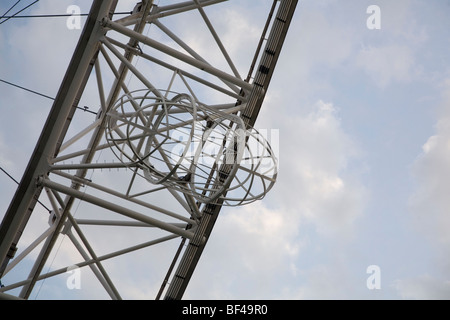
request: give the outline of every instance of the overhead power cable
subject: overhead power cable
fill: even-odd
[[[18,88],[32,93],[46,98],[52,100],[54,100],[55,99],[47,95],[43,94],[40,93],[33,90],[28,89],[24,87],[12,83],[2,79],[0,79],[0,81],[4,83]]]
[[[37,0],[33,2],[27,6],[17,12],[13,15],[9,17],[5,18],[6,19],[2,21],[1,20],[0,25],[7,21],[13,17],[14,17],[18,14],[22,12],[33,5],[39,1],[40,0]],[[17,2],[13,7],[18,3],[19,2]]]
[[[49,96],[38,92],[10,82],[2,79],[0,79],[0,82],[2,82],[9,85],[26,91],[40,96],[51,100],[53,101],[56,99],[54,98]],[[89,110],[87,106],[83,108],[77,106],[76,108],[93,114],[97,114],[96,112]]]
[[[19,1],[15,1],[17,2],[9,8],[0,18],[0,20],[4,18],[5,18],[6,14],[7,14],[22,0],[17,0]]]
[[[17,18],[46,18],[63,17],[80,16],[84,17],[90,15],[87,13],[83,13],[81,14],[52,14],[32,15],[25,15],[15,16],[17,15],[9,16],[3,16],[2,18],[8,19]],[[132,12],[115,12],[114,15],[127,15],[132,14]]]
[[[18,184],[20,183],[5,170],[1,167],[0,166],[0,171],[4,172],[7,176],[17,184]],[[44,204],[40,201],[38,199],[38,203],[44,207],[49,213],[51,213],[51,209],[50,209]]]

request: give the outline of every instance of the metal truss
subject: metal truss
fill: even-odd
[[[266,138],[253,128],[266,92],[297,2],[293,0],[268,1],[268,19],[251,51],[256,52],[244,78],[207,13],[222,9],[224,0],[172,1],[156,5],[150,0],[139,2],[129,16],[116,20],[113,14],[118,0],[95,0],[80,39],[44,128],[18,188],[0,227],[0,277],[4,286],[0,288],[1,297],[29,298],[36,284],[77,268],[90,269],[93,276],[112,299],[122,299],[115,273],[107,271],[112,261],[143,250],[159,269],[166,264],[169,270],[157,279],[161,285],[155,294],[157,299],[181,299],[206,243],[222,206],[243,205],[262,199],[275,183],[277,174],[277,160]],[[189,40],[210,39],[211,47],[207,57],[201,56],[195,42],[191,43],[185,37],[193,31],[197,34]],[[95,118],[82,112],[79,106],[84,104],[99,107]],[[158,246],[172,255],[144,251]],[[181,22],[196,24],[192,29],[181,27]],[[50,208],[49,212],[39,207],[38,201]]]

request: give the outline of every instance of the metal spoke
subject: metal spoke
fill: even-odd
[[[170,266],[164,278],[153,288],[158,288],[156,298],[181,299],[212,231],[218,215],[222,207],[248,204],[261,199],[270,191],[277,178],[277,159],[265,137],[253,128],[263,102],[298,0],[267,0],[270,11],[256,52],[246,80],[240,76],[249,70],[239,70],[238,63],[219,31],[224,29],[206,13],[234,1],[220,0],[183,0],[157,5],[151,0],[138,1],[129,16],[113,20],[113,14],[119,0],[95,0],[78,43],[47,120],[22,179],[0,226],[0,278],[6,285],[0,288],[0,299],[14,289],[19,289],[19,297],[28,299],[39,281],[62,275],[71,267],[89,267],[99,286],[112,299],[128,298],[119,290],[122,284],[106,261],[128,257],[130,253],[154,246],[175,249],[175,255],[150,257],[152,274],[162,266]],[[193,31],[210,41],[211,53],[217,52],[219,59],[205,55],[177,28],[176,19],[195,16],[200,20]],[[98,107],[98,113],[90,112],[89,119],[77,113],[79,103]],[[81,258],[75,265],[62,259],[73,253]],[[47,209],[45,220],[35,207],[39,200]],[[146,25],[154,25],[147,35],[142,34]],[[115,227],[126,240],[111,232]],[[169,242],[174,239],[180,239],[180,246]]]

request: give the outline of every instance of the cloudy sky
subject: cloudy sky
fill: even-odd
[[[279,141],[272,141],[279,152],[279,172],[277,184],[264,200],[250,205],[222,210],[211,237],[184,297],[188,299],[450,299],[450,211],[450,100],[450,2],[443,0],[300,0],[256,128],[279,130]],[[81,31],[68,30],[64,18],[36,19],[12,19],[0,24],[0,79],[12,82],[50,96],[55,96]],[[52,101],[0,83],[0,166],[19,181],[51,106]],[[227,5],[234,19],[229,19],[230,28],[246,29],[240,36],[252,35],[260,24],[254,16],[272,1],[230,0]],[[41,0],[22,14],[65,13],[68,5],[79,5],[83,12],[89,12],[90,1],[57,1]],[[0,218],[5,213],[17,185],[1,171]],[[379,29],[367,28],[374,17],[367,9],[371,4],[379,7]],[[380,287],[372,289],[367,286],[373,275],[369,266],[377,266]],[[144,290],[129,290],[129,298],[147,298]],[[119,1],[121,10],[130,11],[134,5],[133,1]],[[17,1],[8,0],[0,3],[0,15]]]

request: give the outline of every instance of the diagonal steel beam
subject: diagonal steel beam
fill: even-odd
[[[255,122],[262,104],[281,50],[297,4],[299,0],[274,0],[274,6],[276,1],[280,1],[276,16],[271,29],[267,42],[254,78],[253,88],[250,93],[250,97],[246,107],[241,115],[244,121],[248,126],[252,126]],[[203,210],[203,215],[195,233],[194,238],[190,240],[182,257],[165,296],[165,300],[177,300],[182,298],[209,238],[222,206],[222,202],[218,201],[217,202],[206,204]],[[222,168],[223,173],[226,174],[228,168]],[[270,15],[267,23],[270,23]],[[260,55],[257,51],[255,56]]]
[[[115,0],[104,1],[96,0],[93,4],[81,36],[69,66],[41,134],[16,192],[0,226],[0,278],[9,261],[17,250],[16,246],[34,208],[42,188],[36,185],[37,178],[47,174],[49,167],[49,159],[53,157],[58,149],[58,145],[67,128],[76,106],[79,95],[87,81],[88,75],[92,67],[92,61],[97,55],[99,39],[103,31],[98,21],[100,17],[108,16]]]

